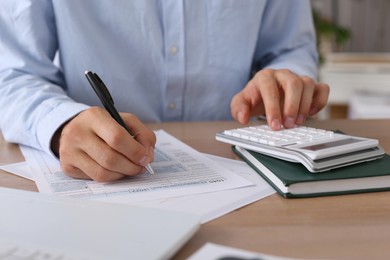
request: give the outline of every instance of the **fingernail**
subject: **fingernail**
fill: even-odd
[[[309,115],[313,115],[317,113],[317,108],[316,107],[312,107],[309,112]]]
[[[296,122],[298,125],[302,125],[303,124],[305,120],[305,116],[301,114],[299,114],[297,118]]]
[[[244,116],[242,111],[239,111],[237,114],[237,118],[240,123],[244,121],[244,117],[243,119]]]
[[[284,124],[283,124],[286,128],[290,128],[294,127],[295,123],[295,122],[294,118],[290,117],[286,117],[284,121]]]
[[[149,150],[148,155],[149,153],[149,158],[153,158],[154,156],[154,149],[151,145],[151,147],[149,147],[148,152]]]
[[[150,157],[149,158],[150,151],[150,147],[146,147],[146,155],[145,155],[139,160],[139,164],[143,166],[147,165],[149,163]]]
[[[273,119],[271,122],[271,128],[274,130],[279,130],[281,129],[281,125],[279,120],[277,119]]]
[[[139,160],[139,164],[142,166],[146,166],[148,164],[149,160],[149,156],[146,155],[144,156]]]

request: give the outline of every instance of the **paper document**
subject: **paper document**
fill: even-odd
[[[162,130],[155,131],[157,138],[154,161],[151,165],[156,174],[152,174],[146,173],[109,183],[100,183],[90,180],[80,180],[69,177],[64,174],[58,161],[50,156],[36,150],[26,147],[21,147],[22,152],[30,166],[33,174],[34,179],[40,192],[57,194],[62,196],[79,197],[102,200],[106,200],[111,202],[128,203],[139,201],[174,197],[234,189],[244,187],[253,186],[253,184],[249,181],[203,155]]]
[[[207,154],[204,154],[208,157],[218,163],[223,165],[237,174],[252,182],[255,185],[241,188],[208,193],[158,199],[143,201],[126,202],[126,204],[137,205],[154,208],[167,209],[191,213],[199,216],[201,223],[205,223],[256,201],[264,198],[275,193],[275,190],[250,167],[245,162]],[[32,174],[28,164],[25,160],[24,162],[5,165],[0,166],[0,169],[10,172],[23,177],[33,179]]]
[[[239,249],[231,247],[224,246],[212,243],[206,243],[203,247],[187,259],[190,260],[247,260],[294,260],[294,258],[281,257],[277,256],[253,252]]]
[[[271,195],[275,193],[275,191],[261,176],[244,162],[211,155],[206,155],[214,161],[223,165],[253,183],[255,185],[237,189],[225,190],[216,192],[208,193],[161,199],[144,201],[131,203],[133,205],[164,209],[168,209],[190,213],[200,216],[201,223],[205,223],[239,208]]]
[[[172,211],[125,205],[62,197],[54,195],[0,187],[0,260],[59,260],[84,259],[99,260],[152,259],[170,259],[178,249],[182,247],[193,235],[199,229],[199,218],[193,214],[181,213]]]
[[[1,169],[10,173],[12,173],[21,177],[34,181],[29,165],[26,161],[22,161],[24,162],[13,163],[13,164],[0,165],[0,169]]]

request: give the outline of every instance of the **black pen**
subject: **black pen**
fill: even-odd
[[[106,86],[99,76],[95,73],[90,71],[85,71],[85,75],[89,82],[105,108],[114,119],[123,127],[127,130],[132,137],[134,137],[130,130],[128,128],[116,109],[114,105],[114,102],[111,95],[108,90]],[[150,165],[151,164],[149,164],[144,167],[152,174],[154,174],[154,172]]]

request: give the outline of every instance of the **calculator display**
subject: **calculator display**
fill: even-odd
[[[313,151],[317,151],[325,149],[332,148],[344,145],[352,144],[353,143],[357,143],[363,141],[360,139],[351,138],[347,138],[345,139],[334,141],[318,144],[308,146],[304,147],[300,147],[300,149],[308,150]]]

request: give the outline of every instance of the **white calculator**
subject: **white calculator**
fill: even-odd
[[[274,131],[266,125],[260,125],[226,130],[216,134],[216,140],[234,145],[270,156],[289,161],[302,163],[310,172],[319,172],[376,159],[383,157],[385,152],[379,145],[378,140],[374,139],[352,136],[316,128],[301,126],[289,129],[283,129],[279,131]]]

